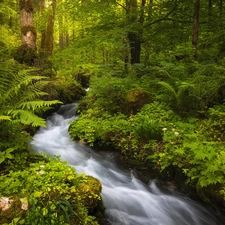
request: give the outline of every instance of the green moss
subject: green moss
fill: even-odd
[[[57,99],[58,99],[64,103],[66,104],[67,103],[75,102],[75,101],[80,99],[82,97],[86,95],[86,92],[77,82],[73,81],[68,81],[64,79],[59,79],[61,80],[57,80],[54,84],[54,88],[58,93]]]
[[[33,5],[32,0],[20,0],[19,2],[20,8],[21,11],[23,9],[28,12],[33,12]]]
[[[144,89],[140,88],[136,88],[132,90],[128,93],[126,100],[127,110],[126,110],[128,114],[136,114],[145,104],[149,103],[149,98],[148,94]]]
[[[14,54],[14,59],[18,62],[22,64],[26,64],[27,65],[32,66],[37,58],[37,55],[34,49],[31,48],[26,45],[21,45],[16,51]]]
[[[87,207],[89,210],[94,211],[95,208],[100,204],[102,200],[100,194],[102,190],[102,186],[99,180],[93,177],[89,176],[87,176],[87,180],[80,185],[79,190],[80,196],[82,197],[82,201],[85,207]]]

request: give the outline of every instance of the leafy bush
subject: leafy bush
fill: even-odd
[[[165,170],[171,166],[183,171],[183,173],[188,177],[187,181],[190,183],[195,184],[200,188],[220,183],[221,185],[224,181],[225,172],[224,174],[225,163],[224,158],[225,156],[224,145],[222,145],[213,141],[208,141],[207,139],[201,131],[196,122],[196,120],[189,120],[189,123],[181,122],[174,123],[172,127],[167,128],[164,132],[163,139],[164,145],[162,151],[155,151],[154,155],[147,157],[152,160],[158,165],[161,170]]]
[[[66,162],[62,162],[61,161],[49,158],[49,162],[40,162],[31,164],[25,170],[21,170],[14,172],[12,171],[8,174],[0,177],[0,196],[19,196],[25,198],[28,203],[28,210],[25,215],[25,217],[18,218],[19,224],[32,224],[36,225],[43,224],[76,224],[97,225],[95,218],[88,215],[87,205],[90,207],[88,200],[90,198],[92,202],[101,201],[100,193],[101,191],[101,185],[99,182],[90,180],[90,178],[82,174],[76,174],[76,170],[73,168],[68,166]],[[89,185],[95,185],[95,191],[89,191],[93,187]]]
[[[135,76],[131,76],[126,78],[121,78],[115,77],[108,75],[98,77],[96,76],[91,77],[90,84],[90,89],[87,94],[87,97],[84,99],[88,108],[95,107],[100,107],[111,114],[120,112],[125,114],[126,110],[126,101],[127,95],[129,91],[137,86],[136,80]]]
[[[191,64],[184,65],[180,64],[178,65],[170,63],[161,63],[161,65],[157,67],[155,65],[153,72],[155,74],[155,79],[153,79],[152,87],[152,91],[154,91],[153,99],[164,102],[169,105],[175,110],[182,115],[184,113],[191,113],[195,114],[199,111],[206,111],[207,107],[211,106],[217,102],[221,103],[224,98],[224,94],[221,90],[225,83],[223,68],[220,66],[213,64],[204,65],[195,63]],[[157,89],[154,87],[158,87]]]
[[[30,135],[24,128],[21,124],[16,124],[4,121],[0,121],[0,127],[3,129],[0,129],[0,160],[1,168],[4,172],[4,169],[9,170],[14,170],[21,169],[25,167],[27,162],[26,163],[27,158],[29,155],[29,148],[28,143],[31,139]]]
[[[73,139],[78,139],[86,142],[93,147],[94,143],[98,142],[98,144],[106,144],[111,142],[112,140],[111,139],[115,133],[120,134],[126,134],[130,132],[130,122],[128,121],[126,116],[122,114],[120,114],[113,116],[100,110],[96,109],[96,112],[94,109],[90,109],[85,112],[86,113],[80,115],[79,119],[76,120],[71,123],[69,130],[69,132]]]
[[[206,135],[210,140],[219,141],[217,142],[225,141],[225,105],[220,105],[209,109],[209,120],[207,120],[206,124],[204,124],[206,131]]]
[[[163,129],[167,123],[171,120],[175,120],[176,116],[170,109],[163,104],[157,102],[153,102],[155,103],[147,104],[142,108],[140,112],[135,115],[132,115],[129,117],[123,114],[116,114],[112,116],[102,110],[95,109],[88,109],[85,113],[80,115],[79,119],[71,123],[69,130],[69,132],[73,139],[78,139],[82,140],[86,142],[92,146],[95,144],[112,145],[115,149],[119,149],[126,157],[130,157],[139,158],[140,160],[144,160],[155,145],[155,140],[159,141],[162,140],[163,133]]]
[[[134,125],[135,132],[137,133],[139,137],[145,139],[150,140],[154,139],[159,141],[162,140],[163,129],[167,123],[168,121],[175,120],[177,116],[165,105],[158,102],[154,102],[150,104],[146,104],[137,115],[132,118]]]

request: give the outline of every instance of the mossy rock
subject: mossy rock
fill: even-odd
[[[42,97],[45,100],[52,100],[57,99],[61,101],[65,104],[76,102],[76,101],[82,99],[80,98],[86,95],[86,91],[76,82],[69,82],[63,79],[58,79],[56,80],[51,80],[49,84],[45,86],[44,91],[48,93],[50,95]]]
[[[136,89],[132,89],[127,95],[126,100],[126,110],[127,114],[135,114],[146,104],[150,102],[149,94],[143,89],[141,88],[134,88]]]
[[[97,211],[96,210],[96,208],[101,208],[102,210],[102,207],[98,207],[102,205],[102,199],[100,195],[102,190],[102,186],[99,180],[91,176],[86,176],[87,180],[84,181],[79,187],[79,194],[82,198],[81,200],[84,206],[91,212]]]
[[[25,214],[25,209],[24,211],[21,207],[22,205],[20,199],[16,198],[12,199],[10,199],[9,203],[10,201],[9,207],[6,208],[8,209],[4,209],[0,207],[0,224],[6,224],[11,223],[14,218],[16,217],[20,217],[22,218]]]

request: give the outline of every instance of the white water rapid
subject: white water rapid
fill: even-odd
[[[75,108],[72,104],[61,107],[59,111],[49,118],[47,122],[47,128],[42,128],[35,135],[31,144],[36,151],[40,153],[44,152],[53,155],[60,155],[62,161],[66,160],[71,166],[75,167],[78,173],[84,172],[97,178],[101,181],[103,187],[102,194],[103,201],[106,208],[106,215],[110,224],[115,225],[216,225],[220,224],[212,214],[201,206],[188,198],[177,194],[165,194],[158,188],[155,182],[151,182],[150,185],[145,185],[131,173],[124,172],[117,167],[107,155],[103,156],[96,153],[91,149],[83,144],[77,142],[71,141],[68,133],[69,121],[74,120]]]

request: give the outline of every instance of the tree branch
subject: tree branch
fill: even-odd
[[[128,9],[123,5],[116,1],[115,2],[116,4],[120,6],[127,11]]]
[[[175,5],[175,7],[162,18],[161,18],[150,23],[144,25],[144,27],[147,27],[157,23],[161,21],[166,20],[169,16],[170,15],[175,11],[179,4],[179,3]]]

